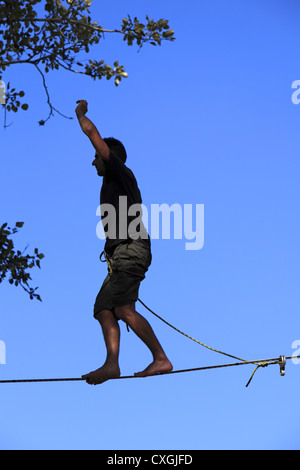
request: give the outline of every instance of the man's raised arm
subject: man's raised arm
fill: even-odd
[[[107,161],[109,158],[109,148],[103,140],[100,135],[96,127],[86,116],[88,109],[88,103],[84,100],[77,100],[78,105],[75,111],[80,125],[82,130],[89,138],[97,153],[101,156],[103,160]]]

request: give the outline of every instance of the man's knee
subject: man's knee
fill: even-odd
[[[95,314],[95,318],[102,324],[106,319],[110,318],[113,314],[113,312],[111,310],[107,309],[103,309]]]
[[[117,318],[122,320],[125,321],[131,316],[134,314],[135,314],[135,305],[133,304],[127,304],[129,305],[115,307],[114,310],[114,312]]]

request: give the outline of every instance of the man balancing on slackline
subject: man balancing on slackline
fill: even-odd
[[[111,269],[104,281],[95,302],[94,309],[94,316],[100,323],[102,329],[108,356],[103,366],[96,370],[82,376],[90,384],[96,385],[120,376],[119,360],[120,330],[118,321],[123,320],[149,348],[153,356],[153,362],[142,372],[134,373],[138,377],[144,377],[172,371],[173,367],[166,355],[147,320],[135,311],[135,304],[137,300],[140,283],[144,278],[152,259],[150,239],[141,219],[141,195],[135,178],[131,170],[125,164],[127,156],[123,143],[113,138],[102,139],[96,127],[86,116],[88,106],[86,100],[79,100],[76,110],[77,117],[82,130],[89,138],[97,153],[93,162],[99,176],[104,177],[100,195],[100,202],[102,217],[106,239],[104,251],[109,262]],[[129,208],[134,208],[135,215],[139,209],[139,229],[133,222],[135,218]],[[115,217],[104,217],[112,206]],[[124,220],[126,224],[124,231]]]

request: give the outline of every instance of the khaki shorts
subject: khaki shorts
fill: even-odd
[[[151,263],[152,258],[150,240],[139,239],[137,240],[131,240],[127,243],[120,243],[115,249],[112,255],[109,259],[112,269],[112,273],[107,275],[97,296],[94,306],[94,316],[102,310],[107,309],[113,311],[114,307],[128,305],[136,302],[138,298],[139,287],[141,282],[145,277],[145,275]]]

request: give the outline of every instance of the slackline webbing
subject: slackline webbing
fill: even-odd
[[[285,369],[285,364],[286,360],[296,359],[296,358],[300,359],[300,356],[293,356],[287,357],[281,356],[278,358],[251,361],[234,363],[224,364],[194,368],[179,370],[157,374],[147,377],[153,377],[165,375],[169,375],[179,373],[200,371],[216,369],[253,364],[256,365],[265,364],[265,367],[269,365],[280,364],[280,371],[281,375],[284,375]],[[6,380],[0,380],[0,384],[9,383],[25,383],[48,382],[67,382],[82,381],[86,381],[86,379],[80,378],[47,378],[45,379],[28,379]],[[134,378],[145,378],[134,376],[123,376],[109,380],[129,379]]]

